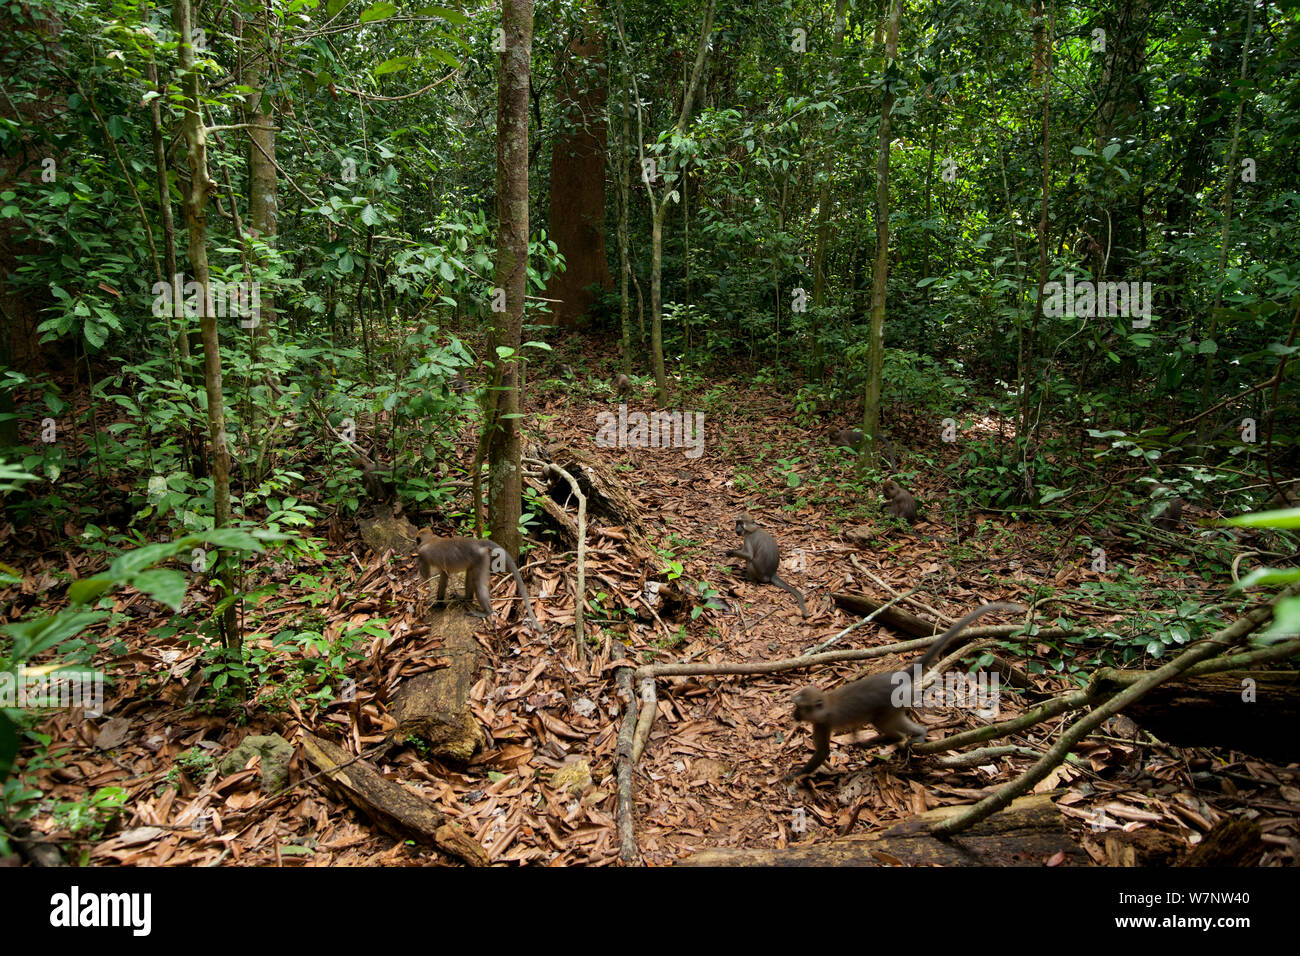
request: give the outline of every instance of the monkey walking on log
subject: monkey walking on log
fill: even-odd
[[[500,559],[513,576],[521,597],[529,625],[539,633],[543,630],[534,615],[529,594],[515,562],[507,552],[493,541],[482,539],[437,537],[428,529],[421,529],[417,534],[416,554],[421,576],[427,582],[436,568],[440,574],[437,603],[444,603],[449,574],[461,571],[465,572],[465,600],[471,603],[475,593],[482,612],[470,611],[473,616],[491,619],[490,577],[491,565],[494,558]]]
[[[910,717],[906,706],[897,705],[895,695],[897,691],[901,700],[910,701],[919,689],[912,686],[912,669],[877,673],[827,692],[813,685],[801,689],[793,697],[795,719],[813,723],[814,754],[803,767],[786,775],[783,780],[806,776],[819,767],[828,755],[830,738],[833,734],[859,728],[869,724],[874,725],[879,735],[863,744],[905,741],[909,747],[926,739],[928,728]],[[968,625],[985,614],[999,610],[1023,612],[1022,606],[1006,603],[985,604],[966,614],[935,640],[916,665],[920,675]]]

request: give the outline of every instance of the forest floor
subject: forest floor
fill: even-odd
[[[614,752],[621,714],[611,667],[625,645],[637,661],[755,662],[797,656],[855,623],[828,598],[833,591],[859,591],[887,599],[862,569],[953,619],[986,600],[1027,600],[1041,584],[1060,593],[1098,579],[1084,549],[1064,549],[1057,527],[1000,513],[951,515],[938,505],[946,489],[940,467],[918,467],[911,484],[923,517],[912,529],[882,514],[877,493],[856,481],[850,452],[829,446],[820,432],[855,421],[817,421],[814,434],[795,420],[791,397],[774,389],[715,382],[706,412],[705,453],[694,459],[679,449],[600,450],[612,458],[656,542],[681,564],[683,580],[709,582],[740,614],[711,610],[670,623],[644,613],[634,596],[666,569],[632,561],[619,547],[620,528],[593,527],[588,555],[588,622],[598,646],[581,655],[573,642],[572,562],[543,537],[524,563],[545,637],[502,621],[513,602],[496,601],[496,624],[478,626],[482,668],[471,692],[472,710],[491,738],[487,747],[465,766],[444,765],[410,744],[387,752],[378,768],[452,818],[499,864],[602,865],[618,862]],[[293,743],[300,727],[357,753],[381,741],[394,724],[387,704],[400,681],[439,666],[439,651],[417,609],[418,581],[413,559],[369,554],[350,516],[334,516],[329,534],[343,598],[316,607],[322,588],[275,571],[278,592],[247,612],[251,646],[270,650],[272,634],[315,612],[327,637],[376,618],[386,619],[389,640],[375,639],[356,670],[356,704],[265,693],[236,714],[205,711],[199,647],[171,627],[165,609],[133,590],[117,594],[113,630],[130,651],[105,665],[116,678],[102,719],[61,711],[44,723],[54,761],[25,770],[48,799],[32,824],[48,838],[81,849],[90,864],[406,865],[448,862],[438,851],[387,836],[320,786],[306,760],[295,757],[291,789],[267,798],[255,767],[222,778],[203,755],[220,758],[248,734],[278,733]],[[774,848],[882,828],[936,806],[970,803],[1030,765],[1019,756],[964,770],[944,770],[839,737],[809,789],[779,782],[811,753],[810,735],[792,719],[791,694],[809,681],[827,687],[861,671],[861,663],[744,677],[660,678],[657,721],[634,776],[636,837],[643,863],[668,865],[704,848]],[[1097,863],[1116,862],[1105,838],[1119,833],[1137,847],[1137,863],[1167,864],[1219,821],[1245,813],[1271,838],[1265,862],[1294,866],[1300,844],[1300,771],[1239,753],[1175,747],[1136,736],[1130,722],[1112,724],[1077,748],[1078,759],[1038,787],[1068,789],[1057,804],[1074,837]],[[593,449],[597,413],[616,407],[603,378],[586,388],[541,381],[530,395],[531,441]],[[782,575],[805,595],[811,616],[803,621],[792,597],[773,585],[750,584],[724,552],[738,546],[734,517],[751,513],[782,545]],[[101,834],[75,836],[67,809],[105,786],[125,788],[124,812]],[[895,418],[890,431],[906,463],[909,448],[941,466],[958,455],[920,422]],[[1123,553],[1134,575],[1186,593],[1196,580],[1157,554]],[[931,739],[978,725],[970,711],[938,709],[924,713]],[[838,648],[874,646],[907,638],[870,623],[833,645]],[[1013,740],[1036,751],[1048,747],[1063,725],[1054,720]],[[1076,623],[1103,628],[1119,617],[1100,605],[1072,616]],[[1040,691],[1057,692],[1075,685],[1059,675],[1036,674]],[[846,542],[844,530],[865,525],[874,533],[870,548]],[[190,611],[213,597],[197,584],[187,598]],[[1211,765],[1228,786],[1206,789],[1203,770]],[[1004,690],[1003,716],[1024,706]],[[630,407],[651,410],[649,385]],[[870,662],[871,670],[902,665],[896,657]],[[27,594],[39,593],[40,573],[28,576]],[[514,591],[498,577],[496,598]]]

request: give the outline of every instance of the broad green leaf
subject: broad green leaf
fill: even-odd
[[[362,24],[383,20],[393,16],[397,9],[393,3],[381,2],[372,5],[360,14],[359,22]]]

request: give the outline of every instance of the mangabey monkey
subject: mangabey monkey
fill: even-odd
[[[470,391],[472,387],[459,371],[452,378],[449,383],[450,388],[458,395],[462,395]]]
[[[792,594],[798,603],[803,617],[807,619],[808,613],[801,594],[777,575],[780,562],[778,546],[774,538],[762,529],[747,515],[741,515],[735,520],[736,533],[744,538],[741,549],[727,552],[727,556],[743,558],[748,562],[747,569],[749,577],[755,582],[775,584]]]
[[[620,373],[615,379],[613,384],[614,390],[620,399],[626,399],[631,394],[632,386],[630,379],[625,373]]]
[[[1168,500],[1164,509],[1152,518],[1152,525],[1158,529],[1171,532],[1176,530],[1180,523],[1182,515],[1184,504],[1181,498],[1175,497]]]
[[[367,457],[359,454],[353,458],[353,466],[361,470],[363,487],[373,504],[387,503],[396,497],[396,489],[389,469],[381,468]]]
[[[892,699],[897,687],[905,699],[912,700],[912,669],[877,673],[827,692],[813,685],[801,689],[793,697],[795,719],[812,722],[813,728],[814,754],[802,768],[787,775],[784,780],[811,774],[828,756],[830,735],[872,724],[880,734],[865,743],[887,743],[896,740],[908,740],[908,746],[925,740],[928,728],[910,718],[905,707],[895,706]],[[919,660],[919,673],[924,674],[926,668],[965,627],[984,614],[999,610],[1023,612],[1025,608],[1009,603],[990,603],[981,606],[962,617],[937,639]]]
[[[417,558],[422,578],[428,582],[435,567],[441,573],[436,603],[443,604],[449,575],[454,572],[465,571],[465,600],[471,601],[471,577],[482,613],[471,611],[472,616],[490,618],[492,613],[489,582],[492,559],[499,554],[513,575],[520,593],[529,624],[537,631],[542,631],[531,609],[531,600],[517,566],[508,553],[493,541],[482,539],[437,537],[428,529],[421,529],[417,534]]]
[[[861,430],[844,428],[845,429],[833,429],[830,433],[830,437],[833,444],[839,446],[854,448],[858,447],[862,441],[863,434]]]
[[[886,479],[882,486],[882,493],[887,502],[884,508],[892,514],[903,518],[910,523],[915,522],[917,515],[917,506],[913,496],[892,479]]]

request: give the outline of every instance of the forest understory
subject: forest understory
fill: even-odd
[[[447,628],[464,615],[459,576],[449,587],[458,603],[429,615],[433,587],[421,582],[411,551],[377,555],[360,538],[368,514],[330,513],[314,532],[329,541],[329,567],[281,567],[262,554],[271,587],[243,609],[247,650],[267,652],[264,691],[228,711],[203,675],[203,648],[176,630],[166,609],[137,590],[116,592],[114,625],[96,639],[127,651],[97,663],[113,678],[102,718],[58,711],[40,729],[50,736],[46,766],[25,768],[56,810],[34,817],[28,841],[81,850],[83,862],[113,865],[429,865],[458,859],[349,805],[304,752],[304,734],[334,743],[445,816],[492,864],[609,865],[620,862],[615,754],[623,710],[614,679],[620,663],[755,663],[910,639],[874,622],[840,635],[861,617],[842,609],[831,596],[854,592],[882,602],[906,593],[902,606],[942,627],[982,602],[1046,600],[1038,614],[1065,617],[1084,633],[1118,628],[1124,615],[1078,597],[1109,578],[1090,567],[1091,540],[1075,519],[1049,520],[1050,510],[953,513],[945,471],[911,461],[952,464],[958,451],[897,406],[886,413],[887,431],[923,513],[913,527],[882,513],[878,489],[856,477],[854,456],[819,435],[835,421],[799,422],[790,397],[774,387],[714,380],[702,406],[683,395],[676,407],[705,412],[704,454],[693,459],[680,449],[596,449],[597,414],[617,409],[600,357],[571,355],[580,382],[539,374],[526,394],[526,450],[574,447],[608,463],[633,499],[651,542],[671,559],[655,564],[631,550],[629,529],[589,517],[585,647],[574,641],[574,551],[538,521],[521,564],[544,634],[523,628],[508,577],[494,577],[494,622],[475,621],[478,656],[468,703],[487,740],[468,762],[435,757],[418,738],[393,743],[393,700],[411,679],[448,667]],[[1022,772],[1059,734],[1067,719],[1058,716],[1003,740],[1023,750],[964,768],[839,736],[825,765],[802,787],[780,780],[811,753],[810,733],[792,717],[791,695],[809,682],[825,687],[868,671],[910,664],[913,654],[748,676],[658,678],[655,722],[632,779],[637,862],[668,866],[705,850],[775,850],[879,832],[925,811],[972,803]],[[1057,816],[1046,828],[1061,848],[999,861],[1027,865],[1169,865],[1183,861],[1215,827],[1246,819],[1259,827],[1263,865],[1295,865],[1300,848],[1300,768],[1284,756],[1213,747],[1213,741],[1162,741],[1141,723],[1119,715],[1074,748],[1074,758],[1033,789],[1051,793]],[[1175,533],[1115,530],[1106,543],[1110,562],[1124,567],[1134,605],[1154,614],[1190,597],[1208,605],[1231,584],[1204,555],[1212,511],[1199,507]],[[318,631],[325,641],[377,618],[387,624],[341,667],[355,684],[316,703],[309,648],[290,674],[270,635],[290,626]],[[15,617],[47,590],[56,571],[91,574],[41,535],[9,528],[7,558],[25,568],[23,584],[2,595]],[[782,573],[807,599],[807,621],[787,592],[742,578],[733,523],[748,512],[781,543]],[[1030,642],[1017,657],[1000,649],[1029,686],[1002,686],[998,720],[1080,684],[1037,663],[1047,658]],[[223,772],[219,765],[244,738],[275,734],[294,747],[287,788],[268,795],[257,758]],[[127,792],[119,813],[92,836],[58,810],[110,786]],[[987,723],[970,709],[940,708],[923,713],[932,740]],[[729,609],[669,599],[689,581],[709,584]],[[303,445],[296,469],[330,471],[327,444]],[[467,421],[450,472],[463,479],[477,437]],[[443,534],[462,533],[443,517],[412,512],[402,516]],[[187,614],[215,601],[211,589],[196,582],[186,597]],[[1084,673],[1096,647],[1081,638],[1070,653]],[[984,419],[985,438],[1012,432],[1011,423]],[[651,412],[650,392],[636,389],[628,408]],[[659,600],[645,600],[647,580],[665,583]],[[880,851],[868,863],[911,862]],[[826,415],[852,426],[854,411]]]

